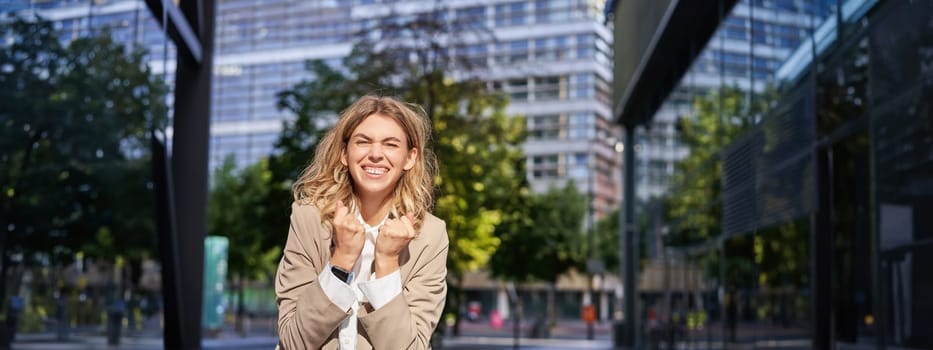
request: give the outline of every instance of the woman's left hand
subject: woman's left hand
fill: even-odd
[[[412,214],[407,214],[397,219],[390,219],[381,227],[377,238],[375,244],[374,272],[376,273],[376,278],[380,278],[397,270],[399,266],[398,257],[407,246],[412,239],[416,237],[416,233],[413,222],[414,218]]]

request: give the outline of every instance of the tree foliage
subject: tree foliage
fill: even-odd
[[[596,222],[594,226],[593,239],[594,246],[592,252],[593,258],[602,261],[607,272],[620,272],[620,238],[621,226],[620,209],[616,209]]]
[[[0,249],[10,248],[23,253],[39,252],[66,259],[72,252],[83,250],[97,256],[138,255],[154,246],[153,201],[150,178],[147,132],[149,128],[165,128],[167,110],[164,101],[168,89],[162,80],[148,69],[145,51],[131,50],[113,41],[106,30],[96,36],[77,39],[66,45],[61,43],[50,22],[39,19],[16,19],[0,24],[5,42],[0,45],[0,157],[3,165],[0,169],[0,223],[8,244],[0,243]]]
[[[278,261],[281,245],[269,245],[266,238],[271,230],[283,230],[283,227],[271,227],[265,219],[270,216],[268,212],[271,208],[265,206],[264,202],[272,188],[270,184],[271,174],[265,160],[243,168],[237,168],[233,156],[228,156],[222,165],[215,170],[212,178],[208,214],[208,234],[214,236],[226,236],[230,243],[228,251],[228,271],[245,279],[265,279],[270,277]]]
[[[620,273],[620,248],[621,218],[620,213],[623,208],[618,208],[596,221],[594,227],[593,258],[604,263],[605,273]],[[635,201],[635,223],[638,236],[636,242],[638,251],[639,267],[643,267],[649,262],[649,248],[657,227],[654,218],[659,202],[653,199],[649,201]]]
[[[268,205],[271,195],[278,188],[271,183],[272,175],[266,159],[243,168],[238,168],[231,154],[213,173],[208,211],[208,234],[214,236],[226,236],[229,242],[228,255],[228,278],[237,294],[236,317],[236,329],[241,334],[245,334],[244,324],[245,306],[245,287],[248,281],[265,281],[270,280],[280,257],[282,241],[271,237],[279,237],[273,233],[286,230],[274,216],[284,216],[276,205]]]
[[[546,281],[550,286],[546,313],[551,325],[555,324],[557,319],[556,302],[554,295],[558,278],[573,268],[580,268],[586,261],[585,252],[587,241],[581,229],[586,208],[585,197],[578,192],[575,184],[571,180],[562,188],[551,187],[545,194],[530,194],[526,191],[512,198],[515,210],[509,213],[497,228],[497,235],[501,240],[501,245],[491,257],[489,268],[492,276],[515,282],[520,290],[523,283],[531,281]]]
[[[550,188],[547,193],[527,195],[524,200],[527,204],[521,207],[523,211],[506,222],[499,234],[502,240],[502,244],[492,257],[490,268],[493,276],[516,282],[525,282],[534,280],[555,283],[559,276],[567,272],[572,268],[582,266],[586,259],[585,252],[587,240],[582,231],[582,225],[586,208],[585,197],[578,192],[572,180],[562,188]]]
[[[506,116],[504,112],[506,101],[500,96],[487,93],[483,85],[472,82],[455,83],[448,82],[434,82],[451,90],[438,96],[434,113],[435,149],[440,160],[436,214],[446,220],[451,243],[448,267],[455,277],[485,266],[489,257],[498,248],[499,240],[495,233],[495,229],[506,215],[519,208],[509,206],[511,197],[526,190],[524,183],[524,172],[517,165],[525,160],[519,145],[524,138],[524,118]],[[467,100],[457,101],[458,96]]]

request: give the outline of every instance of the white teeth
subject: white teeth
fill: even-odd
[[[367,173],[375,175],[380,175],[386,173],[387,169],[383,168],[374,168],[368,167],[363,170]]]

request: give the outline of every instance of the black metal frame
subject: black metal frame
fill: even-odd
[[[157,196],[157,221],[165,310],[164,349],[201,349],[201,321],[202,307],[204,239],[207,228],[208,151],[215,12],[216,6],[213,0],[180,1],[179,6],[168,0],[146,0],[147,7],[179,49],[176,59],[172,151],[169,155],[161,141],[153,134],[153,167]]]
[[[613,119],[616,123],[633,126],[650,122],[656,112],[668,95],[677,85],[701,51],[695,48],[702,48],[711,38],[720,24],[736,4],[738,0],[693,0],[689,1],[672,1],[667,20],[661,22],[655,33],[644,33],[644,35],[653,35],[654,44],[648,47],[646,52],[625,53],[639,55],[641,59],[619,101],[614,101]],[[609,6],[618,6],[618,1],[613,1]]]

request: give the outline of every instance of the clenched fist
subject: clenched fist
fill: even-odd
[[[355,216],[351,214],[342,201],[338,200],[336,206],[333,221],[334,248],[331,259],[331,265],[339,267],[349,271],[352,269],[360,255],[365,241],[365,231],[363,226]]]
[[[374,270],[376,278],[380,278],[399,269],[399,257],[412,239],[416,237],[416,232],[414,228],[414,216],[410,213],[396,219],[388,219],[385,224],[381,227],[375,243],[375,253]]]

